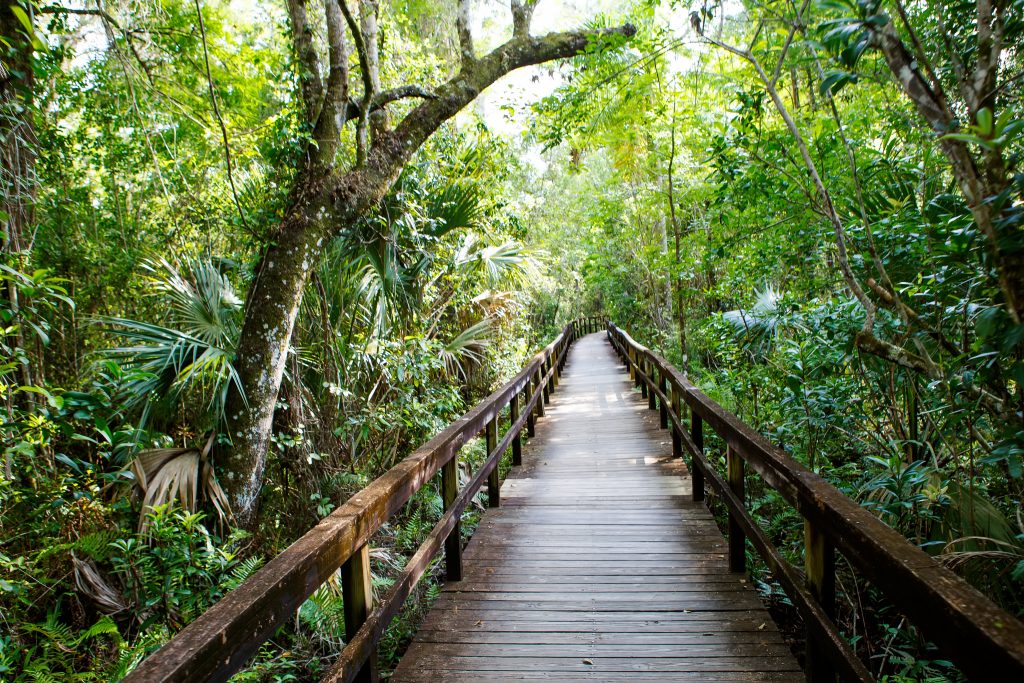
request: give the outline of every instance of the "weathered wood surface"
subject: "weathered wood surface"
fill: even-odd
[[[689,478],[681,461],[672,457],[672,436],[658,427],[660,414],[649,411],[601,333],[578,340],[543,419],[536,423],[536,436],[523,451],[523,467],[514,471],[501,488],[501,508],[488,511],[465,552],[464,580],[448,583],[391,680],[403,682],[553,680],[799,681],[804,677],[752,587],[739,575],[728,571],[728,547],[703,504],[691,502]]]
[[[793,459],[703,393],[659,355],[642,346],[614,324],[608,323],[609,336],[636,381],[667,403],[667,397],[659,387],[663,378],[683,399],[691,415],[692,439],[681,438],[684,429],[678,409],[668,416],[694,466],[694,498],[702,498],[705,485],[714,491],[727,510],[734,537],[745,536],[767,565],[801,614],[808,631],[808,648],[811,652],[804,665],[810,680],[831,680],[832,665],[844,680],[873,682],[874,678],[829,617],[834,607],[835,555],[838,550],[860,575],[882,592],[924,636],[935,643],[944,659],[949,659],[972,680],[1024,681],[1024,624],[849,497]],[[703,453],[704,422],[724,441],[730,455],[739,457],[751,471],[795,507],[809,526],[807,579],[788,563],[747,509],[734,471],[728,479],[715,470]]]

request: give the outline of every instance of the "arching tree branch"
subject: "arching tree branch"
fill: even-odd
[[[247,299],[245,318],[236,353],[236,367],[246,397],[235,391],[229,396],[227,413],[233,442],[231,451],[218,458],[222,482],[240,526],[251,526],[255,520],[270,441],[275,406],[289,352],[292,332],[307,282],[329,239],[347,230],[381,201],[407,162],[428,137],[498,79],[517,68],[574,56],[603,45],[617,46],[637,32],[632,25],[596,31],[567,31],[536,38],[519,35],[483,57],[465,63],[459,74],[430,94],[412,85],[375,95],[364,71],[365,94],[359,107],[360,122],[365,123],[373,106],[380,107],[404,97],[424,97],[423,101],[406,115],[393,130],[382,130],[353,169],[344,172],[327,164],[315,164],[303,170],[295,181],[288,211],[267,248]],[[350,25],[363,69],[366,61],[359,31],[343,0],[336,0]],[[346,103],[346,118],[351,110],[351,103]]]

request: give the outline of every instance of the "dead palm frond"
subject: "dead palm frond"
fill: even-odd
[[[135,483],[142,496],[139,530],[142,534],[148,529],[151,513],[158,507],[178,505],[188,512],[197,512],[201,500],[208,500],[214,507],[221,522],[229,522],[231,515],[228,500],[215,476],[212,464],[208,458],[214,439],[212,434],[203,450],[191,448],[172,448],[150,449],[139,452],[129,466],[135,477]]]
[[[982,560],[1003,563],[1013,563],[1024,561],[1024,548],[1019,544],[983,537],[974,536],[959,538],[947,544],[944,548],[940,560],[948,567],[955,570],[964,568],[968,564]],[[968,550],[956,550],[964,546],[973,546],[980,549]]]
[[[103,577],[92,560],[80,560],[73,551],[71,555],[76,590],[91,600],[102,614],[109,615],[115,614],[125,611],[128,607],[120,593],[113,588],[109,584]]]

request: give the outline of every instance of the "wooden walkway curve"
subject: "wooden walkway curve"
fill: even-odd
[[[799,681],[805,677],[752,587],[742,575],[728,572],[727,545],[703,503],[690,501],[690,478],[681,460],[672,458],[670,433],[658,428],[658,414],[648,410],[603,332],[582,337],[574,346],[558,387],[524,454],[523,464],[502,484],[500,508],[487,511],[466,550],[464,580],[447,583],[391,680],[405,682],[556,680]]]

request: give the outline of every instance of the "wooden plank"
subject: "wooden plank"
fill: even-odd
[[[225,681],[248,661],[281,624],[292,618],[302,602],[360,550],[381,527],[471,439],[503,410],[513,395],[520,393],[533,376],[540,375],[542,367],[549,367],[555,357],[562,361],[571,326],[567,325],[554,341],[532,359],[519,374],[350,499],[176,635],[167,644],[141,662],[124,680],[130,682],[211,681]]]
[[[493,681],[577,677],[581,680],[630,680],[652,676],[652,680],[795,680],[800,670],[748,580],[727,570],[728,546],[703,503],[693,503],[686,465],[673,456],[673,435],[659,429],[660,412],[648,412],[601,333],[580,338],[546,409],[546,418],[535,422],[535,437],[524,446],[521,465],[500,488],[502,507],[487,511],[464,553],[465,569],[462,582],[446,584],[393,677],[394,681],[442,680]]]
[[[766,613],[748,612],[696,611],[655,614],[647,612],[621,613],[591,613],[582,618],[578,615],[555,610],[536,610],[529,612],[511,612],[500,609],[486,609],[471,605],[450,607],[446,609],[436,608],[424,620],[423,629],[447,628],[474,631],[482,628],[493,632],[507,630],[520,630],[533,627],[547,629],[549,624],[558,624],[561,631],[581,630],[587,632],[617,631],[626,628],[649,633],[668,632],[685,632],[715,630],[759,630],[776,628]]]
[[[941,655],[952,660],[968,677],[980,679],[1024,680],[1024,623],[1004,611],[968,583],[908,541],[904,537],[819,476],[793,460],[750,427],[712,400],[657,354],[641,346],[614,325],[609,325],[610,338],[634,362],[653,365],[669,376],[669,381],[679,388],[693,415],[695,428],[702,419],[772,488],[791,504],[841,551],[860,574],[886,595],[929,638],[937,643]],[[840,645],[841,638],[834,627],[822,626],[815,639]],[[868,672],[853,657],[844,657],[845,662],[833,662],[847,668],[847,677],[859,666],[858,678],[869,678]],[[806,608],[800,608],[806,620],[818,622]],[[700,445],[695,431],[693,441]]]
[[[654,672],[633,672],[618,675],[605,672],[585,672],[579,673],[557,672],[547,672],[541,676],[506,672],[487,672],[486,683],[511,683],[526,680],[536,680],[540,679],[570,683],[574,682],[631,683],[635,681],[706,681],[710,683],[749,683],[753,682],[776,683],[803,683],[803,674],[793,672],[676,672],[672,673]],[[418,673],[416,678],[407,680],[424,681],[428,683],[480,683],[476,672],[449,671],[423,668]]]
[[[502,632],[484,631],[473,632],[442,630],[422,630],[417,632],[417,641],[421,643],[456,643],[522,645],[600,645],[604,644],[625,645],[670,645],[676,648],[685,646],[730,645],[743,645],[765,643],[776,644],[783,643],[777,632],[739,631],[667,633],[639,633],[618,631],[601,633],[548,631],[506,631]]]
[[[713,658],[701,654],[690,657],[681,656],[658,658],[606,657],[595,656],[530,658],[526,657],[458,656],[443,650],[433,653],[420,653],[411,649],[407,657],[418,668],[470,671],[477,673],[481,681],[488,680],[487,672],[539,672],[631,673],[643,671],[674,672],[799,671],[792,656],[740,656]],[[440,647],[432,644],[431,650]]]

